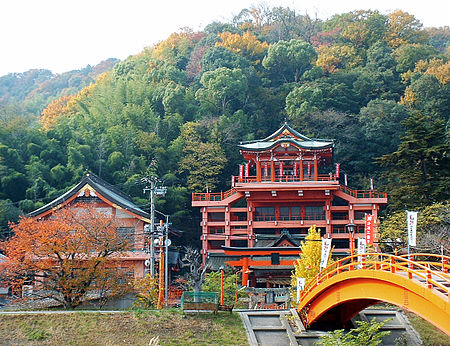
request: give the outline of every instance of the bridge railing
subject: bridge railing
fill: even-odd
[[[450,257],[446,256],[429,254],[414,254],[402,256],[396,256],[388,254],[372,253],[364,253],[366,254],[354,255],[338,260],[323,270],[312,280],[307,284],[303,291],[301,291],[299,309],[303,307],[302,302],[305,298],[312,290],[323,282],[332,277],[347,271],[364,270],[369,270],[386,271],[402,275],[411,280],[413,279],[423,281],[427,288],[431,289],[433,288],[437,289],[445,295],[449,300],[450,280],[449,272],[450,268]],[[415,260],[420,258],[424,258],[424,260]]]

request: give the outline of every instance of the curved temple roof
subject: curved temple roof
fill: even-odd
[[[290,143],[300,148],[309,149],[319,149],[332,148],[334,145],[334,141],[327,139],[314,139],[306,137],[290,127],[286,122],[282,127],[269,136],[263,139],[245,142],[240,142],[239,148],[243,150],[254,151],[266,151],[282,143]]]
[[[58,207],[71,198],[88,185],[99,194],[113,204],[120,207],[125,210],[147,219],[150,219],[150,215],[141,209],[134,203],[130,197],[121,191],[95,175],[91,173],[87,173],[78,184],[60,196],[49,203],[38,209],[29,213],[28,216],[34,217],[47,212],[52,209]]]

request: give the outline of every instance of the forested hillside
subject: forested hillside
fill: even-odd
[[[119,60],[111,58],[101,62],[93,67],[89,65],[80,70],[75,70],[59,74],[54,74],[50,71],[45,69],[35,69],[27,71],[23,73],[11,73],[4,76],[0,77],[0,101],[3,107],[7,104],[20,105],[22,112],[28,112],[39,115],[49,102],[57,98],[75,93],[94,82],[100,74],[110,70]]]
[[[140,179],[150,173],[159,176],[169,188],[166,197],[158,199],[158,209],[172,215],[173,225],[198,239],[199,220],[190,206],[191,191],[227,190],[242,158],[236,147],[237,142],[265,137],[287,120],[293,128],[308,136],[336,139],[334,162],[339,162],[352,188],[369,188],[369,179],[374,178],[375,188],[389,192],[388,214],[406,207],[417,208],[448,200],[450,183],[449,132],[450,28],[425,28],[413,15],[400,11],[384,14],[374,11],[356,11],[332,17],[324,21],[297,14],[288,8],[277,8],[267,11],[260,7],[244,10],[229,23],[212,22],[200,32],[185,30],[172,34],[165,40],[118,64],[109,72],[101,74],[95,82],[74,93],[62,93],[43,110],[38,122],[24,110],[23,103],[11,101],[0,109],[0,221],[3,232],[7,231],[7,222],[46,203],[79,181],[86,170],[90,170],[134,197],[138,204],[148,208],[148,197],[143,194]],[[13,94],[1,77],[1,94],[21,100],[30,93],[26,88]],[[50,101],[49,94],[42,82],[33,92],[37,96]],[[44,80],[47,74],[35,73]]]

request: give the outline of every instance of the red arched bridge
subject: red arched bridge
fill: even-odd
[[[319,273],[305,288],[301,293],[300,302],[297,309],[306,327],[333,328],[341,328],[360,311],[372,305],[382,302],[390,303],[417,314],[450,336],[450,304],[449,300],[450,280],[449,270],[450,257],[430,254],[414,254],[402,256],[397,256],[385,254],[372,253],[347,257],[332,264]]]

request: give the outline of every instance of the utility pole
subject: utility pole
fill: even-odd
[[[150,186],[147,185],[144,189],[144,194],[146,191],[150,191],[150,227],[149,231],[150,237],[149,247],[150,257],[150,273],[153,278],[155,275],[155,247],[154,243],[155,237],[155,196],[164,196],[167,190],[167,187],[159,187],[156,185],[162,181],[156,176],[148,176],[141,179],[141,181],[147,184],[150,184]]]
[[[168,308],[168,286],[169,282],[168,275],[169,260],[168,255],[168,249],[170,244],[169,237],[169,215],[166,215],[165,232],[165,238],[164,242],[165,248],[165,307]]]

